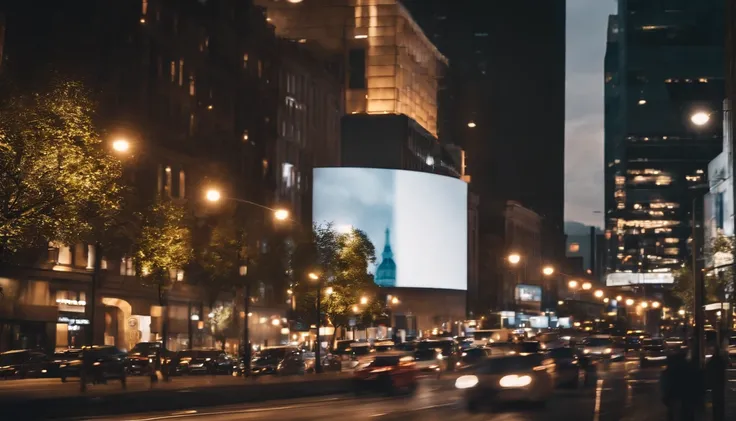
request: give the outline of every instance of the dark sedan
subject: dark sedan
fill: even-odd
[[[251,375],[268,375],[277,374],[279,365],[284,359],[293,354],[298,354],[299,352],[298,348],[287,346],[279,346],[262,349],[251,362]]]
[[[162,348],[162,344],[159,342],[140,342],[133,347],[128,354],[127,360],[126,362],[128,373],[136,375],[149,374],[151,369],[150,365],[154,363],[157,356],[161,358],[164,363],[166,361],[174,354],[169,351]]]
[[[178,352],[172,357],[170,366],[172,371],[171,374],[176,375],[211,374],[231,374],[235,371],[236,365],[236,360],[224,352],[215,350],[190,350],[188,351],[182,351]]]
[[[61,381],[65,383],[69,377],[82,377],[82,370],[86,370],[87,376],[86,381],[95,384],[105,383],[109,380],[120,380],[124,388],[126,384],[126,354],[122,351],[115,347],[103,345],[104,346],[93,346],[85,347],[65,363],[59,365]]]
[[[555,363],[555,380],[557,386],[577,388],[583,375],[583,371],[581,370],[579,358],[576,354],[574,350],[568,347],[554,349],[548,352],[549,357],[553,359]]]
[[[43,352],[31,350],[14,350],[0,354],[0,378],[4,379],[11,378],[17,378],[40,377],[45,376],[49,373],[47,367],[49,362],[47,357]]]
[[[666,350],[666,346],[663,339],[643,339],[641,343],[640,358],[640,367],[653,366],[658,366],[665,365],[667,360]]]

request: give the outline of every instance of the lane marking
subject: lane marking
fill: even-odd
[[[232,415],[250,413],[257,413],[273,411],[280,411],[298,408],[303,408],[306,406],[314,406],[311,404],[320,404],[325,402],[339,400],[339,398],[329,398],[324,400],[311,401],[307,404],[304,403],[271,407],[253,408],[244,409],[198,413],[178,413],[146,418],[135,418],[130,421],[154,421],[190,417],[190,418],[206,416]]]
[[[596,387],[596,394],[594,410],[594,414],[593,421],[600,421],[600,416],[601,400],[603,385],[603,379],[598,379]]]

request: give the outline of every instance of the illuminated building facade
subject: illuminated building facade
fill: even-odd
[[[724,93],[723,64],[723,2],[714,0],[662,4],[629,0],[619,2],[618,14],[610,17],[605,65],[605,183],[606,235],[608,239],[607,272],[632,273],[629,283],[657,283],[638,280],[649,274],[665,274],[682,265],[688,253],[692,212],[696,211],[699,218],[701,198],[707,190],[708,163],[720,152],[722,139],[721,108]],[[617,280],[616,285],[622,285],[622,274],[615,273]],[[671,276],[660,276],[667,284],[672,282]]]
[[[343,59],[344,101],[346,114],[404,114],[411,118],[432,135],[437,137],[437,103],[438,81],[447,65],[447,59],[434,47],[398,0],[312,0],[295,4],[288,2],[272,0],[256,0],[256,4],[266,7],[268,19],[274,26],[279,37],[303,44],[329,56],[337,55]]]

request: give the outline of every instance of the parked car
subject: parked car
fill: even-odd
[[[544,332],[539,334],[534,338],[540,343],[540,347],[545,350],[549,350],[563,347],[567,345],[568,341],[561,340],[561,335],[557,332]]]
[[[177,352],[171,359],[170,368],[170,374],[175,375],[214,374],[232,374],[236,368],[236,360],[231,356],[222,351],[214,350],[189,350]]]
[[[261,375],[277,374],[278,370],[278,365],[287,357],[293,354],[302,352],[297,347],[289,346],[276,346],[262,349],[251,362],[251,374],[256,376]]]
[[[82,351],[81,349],[67,349],[62,351],[58,351],[54,353],[47,366],[48,372],[50,377],[60,377],[61,373],[60,365],[66,364],[71,360],[75,359]]]
[[[137,375],[149,374],[151,370],[150,364],[154,364],[157,355],[161,360],[161,367],[169,362],[174,353],[168,350],[162,348],[162,342],[139,342],[129,351],[126,362],[126,366],[128,374]]]
[[[60,364],[60,376],[62,382],[66,382],[69,377],[81,377],[82,370],[86,368],[88,374],[87,381],[91,383],[106,383],[109,379],[120,380],[124,388],[126,383],[126,375],[127,371],[126,362],[126,353],[115,347],[103,345],[104,346],[91,346],[83,347],[81,351],[77,353],[65,363]]]
[[[729,364],[732,366],[736,365],[736,335],[732,335],[729,339],[728,352],[729,360]]]
[[[45,353],[38,350],[14,350],[5,352],[0,355],[0,378],[4,379],[13,378],[18,378],[41,377],[48,374],[48,365],[49,361]]]
[[[433,348],[416,349],[413,354],[417,369],[421,372],[430,373],[435,373],[438,375],[443,371],[447,370],[446,364],[447,364],[440,350]]]
[[[416,351],[435,349],[440,352],[444,361],[444,369],[450,371],[454,370],[456,362],[459,361],[460,355],[460,350],[457,343],[454,339],[448,338],[450,339],[440,339],[424,340],[416,342]]]
[[[409,394],[414,393],[418,385],[418,370],[414,358],[410,353],[394,351],[378,354],[367,364],[356,370],[353,375],[353,383],[356,394],[361,394],[370,391],[391,395],[402,392]]]
[[[457,378],[455,384],[456,388],[463,391],[467,409],[471,412],[477,412],[484,404],[494,404],[506,402],[524,401],[544,405],[551,396],[554,389],[553,364],[542,354],[531,354],[526,356],[515,355],[492,358],[488,358],[479,364],[470,372]]]

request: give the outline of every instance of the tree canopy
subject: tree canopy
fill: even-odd
[[[704,274],[705,290],[705,298],[706,304],[709,303],[719,302],[725,298],[726,294],[730,295],[732,302],[734,298],[733,293],[734,289],[731,264],[732,258],[733,237],[717,236],[708,246],[709,253],[714,257],[715,266],[723,266],[717,270],[709,270]],[[691,267],[687,266],[675,272],[675,283],[673,287],[673,294],[678,297],[687,308],[693,308],[694,304],[694,287],[695,283]],[[724,265],[723,261],[727,261]]]
[[[322,313],[335,328],[347,326],[351,317],[363,321],[374,319],[385,309],[385,301],[373,279],[373,275],[368,272],[369,264],[376,262],[375,247],[364,232],[354,229],[347,233],[339,233],[330,225],[314,226],[311,237],[297,246],[294,272],[296,281],[294,288],[298,309],[310,315],[314,313],[316,301],[316,282],[309,278],[309,273],[316,273],[323,281]]]
[[[27,94],[14,94],[0,102],[0,253],[5,257],[21,250],[38,246],[49,240],[72,244],[87,240],[96,234],[95,230],[104,229],[105,225],[120,208],[120,184],[121,164],[104,149],[102,139],[93,123],[94,105],[88,93],[80,83],[69,81],[60,81],[43,91]]]
[[[176,279],[176,271],[182,269],[191,261],[193,254],[191,243],[191,232],[189,227],[186,208],[168,200],[155,203],[142,217],[143,224],[135,246],[134,261],[137,275],[146,283],[164,288],[170,288]]]

